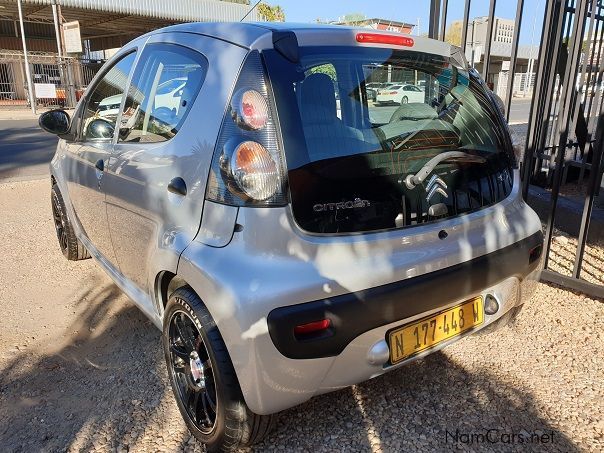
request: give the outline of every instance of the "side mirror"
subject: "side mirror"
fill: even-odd
[[[114,134],[115,128],[113,124],[106,120],[101,118],[98,118],[91,121],[88,125],[86,132],[86,137],[93,139],[108,139],[112,138]]]
[[[51,110],[44,113],[39,117],[39,126],[44,130],[50,133],[57,135],[63,135],[69,132],[70,124],[70,117],[64,110],[56,109],[55,110]]]

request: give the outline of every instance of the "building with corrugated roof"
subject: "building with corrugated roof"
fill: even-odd
[[[25,40],[30,70],[33,84],[55,84],[57,91],[57,98],[48,99],[48,103],[66,104],[69,90],[74,93],[73,97],[79,96],[78,92],[83,90],[101,65],[106,49],[118,48],[138,36],[155,29],[182,22],[232,22],[241,20],[254,21],[262,20],[256,9],[252,10],[248,0],[181,0],[169,2],[164,0],[22,0],[0,0],[0,105],[25,105],[27,97],[27,79],[24,64],[24,51],[19,12],[19,2],[21,7]]]

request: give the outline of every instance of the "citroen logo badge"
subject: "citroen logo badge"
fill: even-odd
[[[443,197],[448,198],[448,195],[446,191],[448,187],[446,183],[438,176],[435,173],[430,179],[425,189],[427,193],[426,199],[429,203],[431,199],[436,193],[440,193]]]

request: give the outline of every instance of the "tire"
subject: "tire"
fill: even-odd
[[[52,185],[51,194],[51,201],[53,216],[53,220],[60,248],[64,256],[69,260],[76,261],[90,258],[90,254],[76,236],[72,225],[68,217],[64,201],[56,183]]]
[[[173,392],[180,412],[191,433],[199,441],[204,444],[208,452],[231,451],[257,443],[267,435],[274,425],[275,415],[258,415],[250,411],[245,402],[231,361],[224,342],[216,325],[209,312],[195,292],[189,286],[178,289],[171,294],[165,311],[162,340],[168,373]]]
[[[408,98],[407,96],[403,96],[402,100],[401,98],[401,103],[399,104],[403,105],[408,103]]]

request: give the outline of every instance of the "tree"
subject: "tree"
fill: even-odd
[[[462,21],[453,21],[449,27],[446,31],[445,36],[445,41],[449,43],[457,46],[461,46],[462,31],[463,23]]]
[[[281,7],[277,5],[275,6],[271,6],[265,3],[260,3],[257,8],[259,13],[266,21],[281,22],[285,22],[285,14]]]
[[[365,15],[361,13],[350,13],[343,16],[342,22],[347,23],[353,23],[362,21],[366,19]]]
[[[310,68],[308,72],[311,74],[320,73],[328,75],[332,80],[335,83],[337,79],[335,69],[333,65],[328,63],[329,64],[324,64]]]

